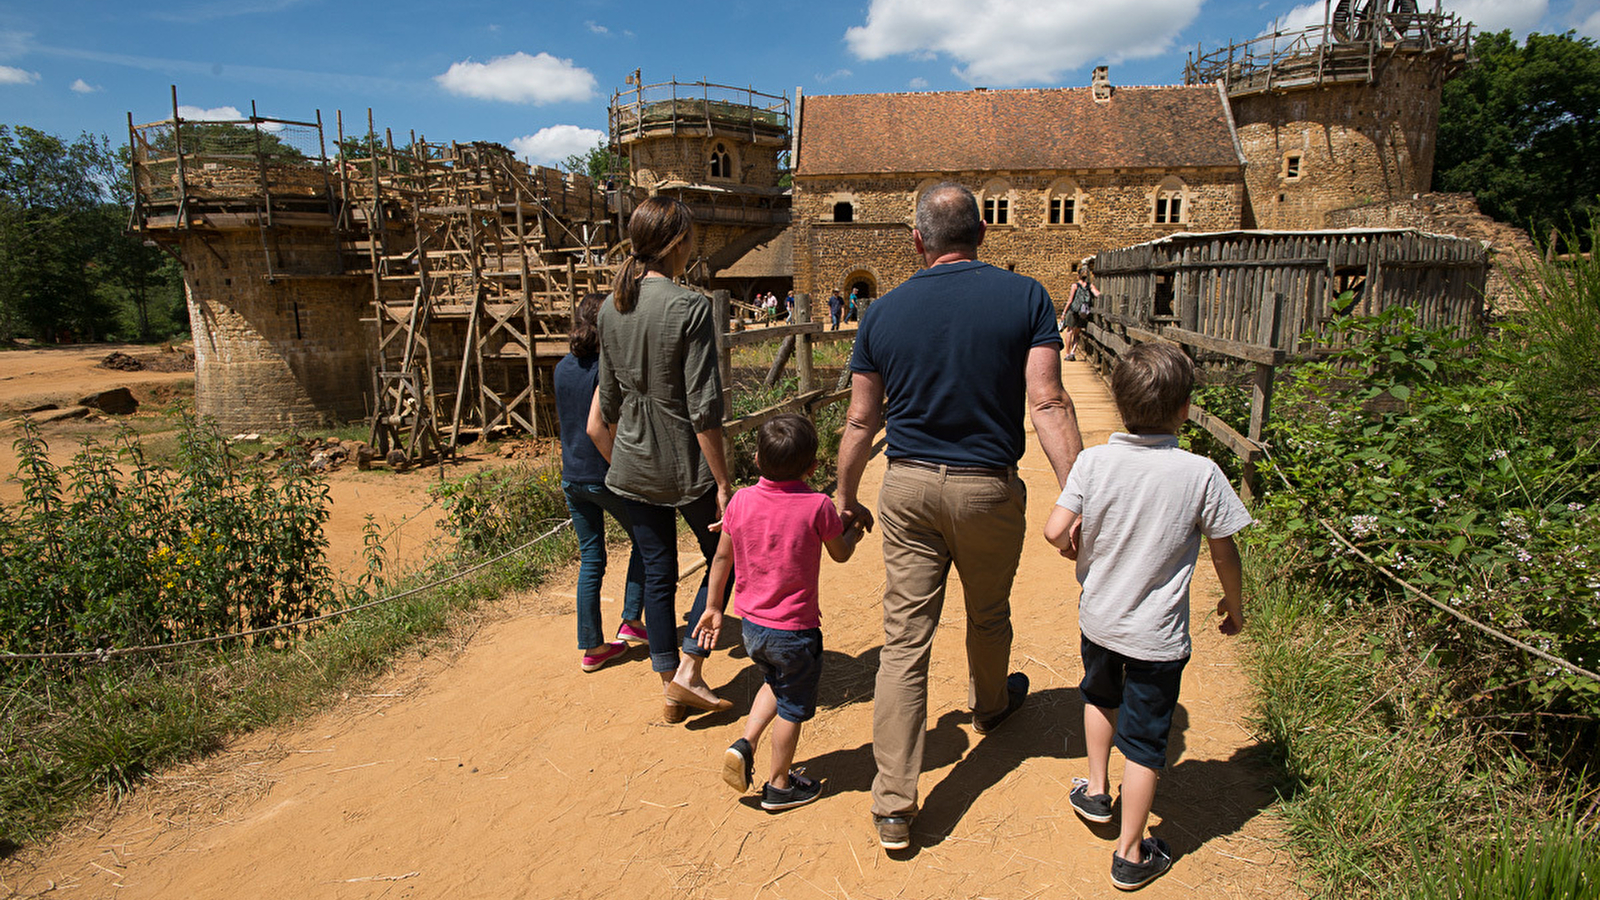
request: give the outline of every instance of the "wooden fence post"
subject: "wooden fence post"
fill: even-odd
[[[799,373],[799,390],[803,395],[815,389],[813,342],[811,333],[799,335],[797,361]],[[811,297],[810,293],[797,293],[796,298],[796,312],[800,324],[808,324],[813,321],[812,314]]]
[[[1255,444],[1260,444],[1265,425],[1269,420],[1275,370],[1274,365],[1255,363],[1252,381],[1251,410],[1247,436]],[[1284,301],[1283,293],[1275,293],[1262,307],[1257,325],[1257,343],[1269,347],[1278,348]],[[1258,492],[1258,476],[1255,460],[1246,460],[1244,467],[1244,499],[1250,502]]]
[[[726,290],[717,290],[712,293],[713,320],[716,325],[716,334],[719,372],[722,389],[723,421],[731,417],[733,396],[732,379],[732,352],[728,336],[730,326],[731,294]],[[725,459],[731,468],[733,457],[733,438],[724,431],[723,436],[723,446]]]

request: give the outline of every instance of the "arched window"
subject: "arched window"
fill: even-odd
[[[978,197],[983,220],[990,226],[1011,224],[1012,200],[1010,185],[1003,180],[997,179],[986,184]]]
[[[1052,184],[1046,191],[1047,225],[1077,225],[1082,223],[1085,197],[1075,182],[1069,179],[1063,179]]]
[[[709,176],[714,179],[729,180],[734,178],[734,171],[732,158],[726,146],[719,142],[714,147],[710,155],[709,166]]]
[[[1153,220],[1155,224],[1180,224],[1186,221],[1186,185],[1177,177],[1169,177],[1162,182],[1155,193],[1153,209]]]
[[[833,221],[837,223],[848,223],[854,221],[854,207],[852,203],[846,200],[833,203]]]

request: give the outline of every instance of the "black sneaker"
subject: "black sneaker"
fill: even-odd
[[[882,816],[874,815],[873,818],[879,837],[880,846],[886,850],[901,850],[909,848],[911,840],[911,816]]]
[[[974,714],[973,730],[980,735],[985,735],[993,731],[1022,706],[1025,701],[1029,688],[1029,678],[1025,673],[1015,672],[1007,676],[1007,705],[1004,710],[986,718],[980,718]]]
[[[741,737],[728,747],[724,754],[723,781],[740,793],[748,792],[752,784],[753,767],[753,750],[747,740]]]
[[[780,811],[811,803],[819,797],[822,790],[821,784],[804,777],[799,769],[791,769],[789,773],[790,787],[786,789],[778,789],[767,783],[763,785],[761,805],[762,809],[769,811]]]
[[[1081,778],[1074,778],[1072,788],[1069,794],[1069,802],[1079,816],[1089,822],[1100,824],[1109,823],[1112,818],[1112,797],[1108,794],[1089,795],[1088,790],[1088,780]]]
[[[1111,880],[1115,888],[1127,891],[1136,890],[1165,874],[1172,866],[1171,850],[1161,838],[1149,837],[1140,842],[1145,861],[1137,864],[1129,862],[1113,853],[1113,860],[1111,868]]]

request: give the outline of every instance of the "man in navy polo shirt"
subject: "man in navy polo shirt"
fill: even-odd
[[[1009,598],[1025,534],[1025,490],[1015,467],[1024,450],[1024,411],[1026,407],[1059,484],[1063,484],[1082,444],[1074,408],[1061,383],[1060,341],[1050,296],[1037,281],[976,261],[985,228],[972,192],[949,182],[927,190],[917,205],[913,243],[927,266],[871,305],[861,323],[850,364],[853,392],[839,454],[839,506],[846,527],[857,521],[870,528],[875,519],[856,497],[859,484],[887,400],[887,469],[879,499],[886,577],[883,605],[885,636],[874,700],[874,753],[878,770],[873,786],[872,811],[884,849],[908,848],[923,758],[930,645],[942,611],[949,567],[955,565],[965,596],[970,705],[975,732],[988,734],[1021,706],[1028,690],[1023,673],[1007,675],[1012,639]]]

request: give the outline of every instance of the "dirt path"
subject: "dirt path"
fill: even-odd
[[[721,758],[758,683],[743,656],[718,651],[706,669],[712,684],[739,704],[734,711],[668,727],[660,722],[659,685],[638,649],[625,662],[586,676],[577,670],[570,571],[536,594],[507,600],[504,616],[482,628],[459,654],[408,661],[345,705],[301,723],[243,738],[223,754],[156,779],[119,811],[77,828],[46,851],[28,852],[0,867],[6,896],[157,898],[602,897],[782,898],[1109,897],[1110,832],[1093,832],[1074,816],[1066,800],[1071,777],[1084,773],[1075,594],[1070,566],[1036,535],[1057,493],[1042,454],[1033,447],[1021,463],[1029,486],[1030,537],[1014,594],[1015,666],[1029,672],[1036,692],[1007,728],[980,740],[966,711],[960,604],[952,599],[933,657],[923,812],[915,822],[914,855],[897,861],[879,850],[869,815],[871,690],[881,636],[882,559],[875,534],[846,566],[824,561],[822,592],[827,655],[820,711],[802,737],[799,760],[828,783],[821,801],[775,816],[729,791],[718,778]],[[1175,724],[1175,759],[1157,796],[1155,830],[1180,856],[1172,873],[1143,891],[1150,898],[1299,898],[1261,771],[1247,759],[1253,740],[1242,722],[1251,693],[1230,643],[1208,626],[1217,588],[1205,564],[1194,598],[1196,650]],[[1115,412],[1086,363],[1075,363],[1066,374],[1089,444],[1101,443],[1115,426]],[[863,494],[875,498],[882,457],[869,465]],[[614,566],[606,595],[618,595],[622,566]]]

